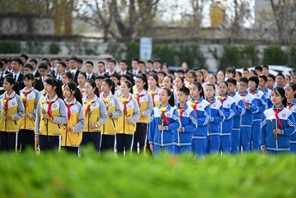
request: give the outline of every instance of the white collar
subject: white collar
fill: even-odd
[[[73,70],[71,68],[71,73],[76,73],[77,71],[77,69]]]
[[[58,95],[57,94],[50,100],[49,101],[48,95],[48,93],[45,98],[45,101],[48,102],[53,102],[57,100],[58,99]]]
[[[35,89],[33,88],[35,87],[31,87],[28,91],[25,86],[22,90],[22,92],[26,92],[24,93],[29,92]]]
[[[138,92],[138,90],[135,91],[135,94],[142,94],[146,94],[146,90],[144,88],[141,93]]]
[[[97,100],[97,96],[95,94],[94,96],[90,101],[87,97],[86,95],[83,99],[83,103],[85,103],[89,101],[94,102]]]
[[[3,98],[13,98],[16,94],[14,90],[10,95],[9,94],[8,96],[6,91],[4,96],[6,96]]]
[[[100,95],[100,97],[102,100],[108,98],[110,99],[112,95],[111,91],[110,91],[108,96],[106,97],[104,97],[104,93],[102,92]]]
[[[66,98],[64,100],[66,104],[75,104],[76,102],[76,98],[74,97],[74,98],[72,101],[68,102]]]

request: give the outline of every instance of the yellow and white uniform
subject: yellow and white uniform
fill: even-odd
[[[159,106],[160,103],[159,98],[159,93],[161,89],[158,87],[157,86],[155,91],[152,91],[149,87],[148,91],[152,98],[153,106],[153,108]]]
[[[145,90],[143,90],[139,93],[137,89],[134,93],[133,97],[135,98],[139,106],[140,111],[141,115],[137,123],[144,123],[148,124],[150,119],[150,114],[153,108],[153,104],[151,95]]]

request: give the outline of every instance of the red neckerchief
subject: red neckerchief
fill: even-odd
[[[197,104],[199,104],[199,101],[194,102],[195,104],[193,108],[197,119],[198,117]]]
[[[68,122],[69,120],[71,115],[71,111],[70,110],[71,106],[75,105],[73,104],[66,104],[66,107],[68,111],[67,117],[68,115]]]
[[[53,101],[47,102],[48,106],[48,107],[47,111],[49,116],[52,118],[52,108],[51,110],[53,103],[54,103],[58,100],[58,96],[55,101]]]
[[[182,116],[185,111],[184,107],[179,106],[177,107],[180,111],[180,120],[182,120]]]
[[[278,115],[284,108],[280,108],[282,109],[273,109],[273,110],[275,114],[276,119],[279,127],[281,128],[279,129],[283,129],[283,124],[282,124]]]
[[[167,125],[169,125],[169,123],[168,119],[165,114],[167,111],[167,110],[163,112],[162,111],[163,119],[164,123]]]
[[[152,97],[153,102],[153,106],[155,106],[155,103],[154,98],[156,94],[154,91],[151,95]]]
[[[249,106],[247,102],[243,99],[243,100],[245,107],[248,107]],[[240,94],[241,97],[245,97],[247,95],[243,94]]]
[[[254,95],[258,92],[256,90],[254,91],[250,91],[251,94]]]
[[[90,105],[87,105],[87,107],[85,113],[85,118],[87,114],[88,115],[91,105],[96,101],[92,101]]]
[[[137,94],[136,97],[137,102],[140,107],[140,98],[146,95],[144,94]]]
[[[221,99],[220,98],[220,102],[222,103],[223,106],[223,104],[227,99],[228,96],[226,94],[225,98]]]
[[[290,109],[295,105],[292,103],[291,104],[287,104],[287,108]]]
[[[131,101],[132,97],[131,95],[130,98],[128,101],[123,102],[124,107],[123,111],[125,116],[126,114],[127,116],[127,104]]]
[[[5,108],[7,111],[8,107],[8,102],[13,99],[16,95],[16,92],[13,97],[9,98],[6,99]]]
[[[210,106],[214,103],[216,102],[214,101],[210,101]]]
[[[31,93],[33,91],[31,90],[27,92],[23,92],[23,94],[25,97],[24,104],[26,108],[27,104],[26,106],[27,100],[27,95]]]

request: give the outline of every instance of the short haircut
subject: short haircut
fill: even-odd
[[[269,66],[267,65],[262,65],[262,68],[266,68],[269,69]]]
[[[38,69],[43,69],[47,70],[48,69],[48,65],[47,64],[42,62],[42,63],[39,64]]]
[[[37,65],[38,64],[37,60],[33,58],[34,59],[32,59],[28,62],[33,62]]]
[[[241,77],[242,77],[242,73],[240,71],[236,71],[237,74]]]
[[[228,78],[226,82],[229,84],[230,83],[234,85],[235,87],[237,85],[237,81],[233,78],[229,78],[229,80]]]
[[[246,78],[241,78],[240,81],[241,82],[248,84],[248,79]]]
[[[276,76],[276,77],[281,76],[285,79],[285,77],[282,73],[278,73]]]
[[[114,73],[109,77],[114,77],[118,79],[119,81],[121,77],[121,75],[115,72],[116,73]]]
[[[116,65],[116,61],[113,59],[112,59],[107,62],[111,63],[110,62],[114,63],[114,65]]]
[[[139,59],[137,58],[135,58],[131,61],[137,61],[135,62],[139,63]]]
[[[248,68],[244,68],[243,71],[248,71],[249,73],[249,69]]]
[[[6,64],[8,63],[8,59],[6,58],[1,58],[0,60]]]
[[[156,59],[155,58],[154,63],[157,62],[161,64],[162,64],[162,61],[160,59]]]
[[[83,64],[83,60],[81,58],[77,58],[77,62],[81,64]]]
[[[168,74],[173,74],[176,73],[172,70],[168,70]]]
[[[165,72],[161,70],[162,71],[157,72],[157,74],[163,74],[164,76],[168,76],[167,75]]]
[[[144,64],[145,66],[145,62],[143,61],[139,61],[139,64]]]
[[[180,73],[185,74],[185,71],[182,69],[180,69],[176,71],[176,73]]]
[[[179,92],[183,92],[187,97],[190,93],[190,90],[186,87],[181,87],[179,90]]]
[[[105,65],[105,63],[103,61],[99,61],[98,64],[103,64],[104,67]]]
[[[33,71],[33,66],[30,64],[28,63],[24,65],[23,68],[28,68]]]
[[[262,67],[260,66],[255,66],[255,70],[260,70],[261,73],[262,71]]]
[[[97,75],[95,78],[95,80],[102,80],[106,78],[105,76],[101,75]]]
[[[57,58],[54,60],[61,61],[63,60],[61,58]]]
[[[21,59],[19,58],[15,58],[11,61],[19,62],[17,63],[23,65],[23,63]]]
[[[268,80],[266,76],[262,75],[261,75],[260,74],[259,78],[263,79],[266,83]]]
[[[93,68],[93,62],[91,61],[86,61],[85,65],[86,64],[90,64]]]
[[[65,62],[61,61],[59,61],[58,64],[62,65],[62,67],[66,68],[66,66]]]
[[[153,64],[153,61],[152,60],[148,60],[147,63],[149,63]]]
[[[3,64],[1,60],[0,62],[0,68],[4,67],[3,66]]]
[[[25,54],[21,54],[20,57],[22,57],[26,59],[27,61],[29,57]]]
[[[120,62],[127,64],[127,61],[125,60],[121,60]]]
[[[71,60],[75,60],[73,61],[78,62],[78,58],[75,56],[73,56],[69,58],[69,62]]]
[[[69,61],[69,58],[67,58],[66,57],[65,62]]]
[[[42,62],[43,61],[49,62],[49,59],[47,58],[42,58]]]
[[[233,67],[229,67],[226,69],[226,73],[232,73],[234,77],[236,72],[236,71]]]
[[[273,74],[269,74],[266,76],[273,79],[273,81],[275,81],[275,76]]]

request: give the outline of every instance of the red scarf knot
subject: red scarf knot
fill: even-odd
[[[273,111],[274,111],[277,123],[280,129],[283,129],[283,124],[282,124],[278,115],[284,108],[280,108],[282,109],[273,109]]]

